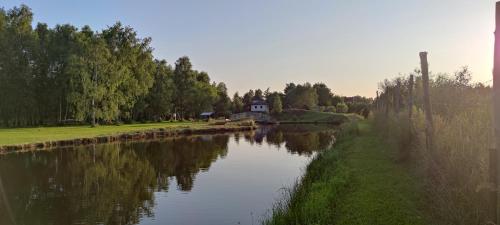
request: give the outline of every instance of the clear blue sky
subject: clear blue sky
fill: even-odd
[[[235,91],[243,92],[254,88],[282,90],[286,82],[324,82],[339,94],[373,96],[379,82],[385,78],[396,76],[400,73],[407,73],[419,65],[418,51],[429,51],[430,69],[434,72],[452,72],[467,64],[473,72],[475,81],[490,81],[492,66],[494,19],[494,0],[416,0],[412,1],[378,0],[326,0],[322,1],[308,0],[253,0],[243,1],[225,0],[173,1],[151,0],[134,1],[130,0],[73,0],[3,0],[0,5],[7,9],[23,3],[31,7],[35,15],[35,22],[45,22],[52,26],[56,24],[68,23],[78,26],[89,25],[95,29],[101,29],[118,21],[131,26],[143,37],[152,36],[155,57],[165,59],[172,65],[178,57],[185,55],[190,57],[196,69],[207,71],[213,80],[226,82],[231,94]]]

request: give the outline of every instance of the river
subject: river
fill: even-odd
[[[13,153],[0,156],[0,224],[38,225],[53,224],[60,225],[79,224],[204,225],[258,224],[268,215],[274,203],[282,197],[284,187],[291,187],[304,172],[307,165],[317,152],[330,146],[334,141],[334,128],[323,125],[284,125],[271,127],[262,127],[253,132],[179,137],[147,142],[119,143],[31,152]]]

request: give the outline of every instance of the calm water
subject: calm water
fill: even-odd
[[[332,127],[304,125],[294,126],[266,127],[250,133],[244,133],[187,137],[150,142],[113,144],[4,155],[0,157],[0,224],[29,224],[150,224],[193,225],[258,224],[268,213],[275,201],[281,197],[281,188],[290,186],[303,174],[305,167],[315,152],[330,145],[334,140]]]

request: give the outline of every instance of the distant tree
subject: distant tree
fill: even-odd
[[[93,120],[94,116],[96,120],[103,121],[108,123],[118,118],[120,114],[120,107],[126,102],[119,88],[124,82],[125,77],[120,76],[118,65],[113,63],[113,57],[106,45],[105,40],[100,37],[86,25],[79,34],[77,39],[77,43],[82,51],[80,55],[74,55],[70,58],[68,67],[69,79],[69,85],[68,102],[71,107],[71,111],[75,119],[80,120]]]
[[[251,105],[251,103],[255,95],[253,90],[249,90],[248,92],[244,94],[243,99],[244,106],[244,110],[249,110]]]
[[[337,113],[347,113],[349,109],[348,108],[347,104],[343,103],[338,103],[336,106]]]
[[[214,109],[217,116],[228,116],[230,115],[231,107],[231,100],[228,95],[227,93],[227,89],[226,85],[222,82],[221,82],[216,86],[217,92],[217,101],[215,102]]]
[[[244,105],[243,98],[240,97],[238,93],[239,92],[236,92],[233,97],[232,102],[232,109],[233,113],[240,113],[244,111]]]
[[[208,74],[208,73],[202,71],[202,72],[197,73],[196,75],[196,79],[198,82],[209,83],[210,83],[210,78]]]
[[[195,118],[199,116],[199,114],[205,111],[213,111],[213,104],[217,101],[218,97],[217,88],[215,84],[209,84],[202,82],[195,82],[193,86],[189,88],[189,90],[186,94],[184,104],[185,102],[184,118]]]
[[[287,83],[285,87],[284,92],[285,95],[290,94],[288,93],[296,88],[296,85],[293,83]]]
[[[102,31],[100,35],[104,40],[109,51],[112,57],[110,63],[116,64],[116,75],[120,77],[121,83],[116,86],[117,97],[121,102],[119,106],[120,114],[121,119],[130,120],[133,113],[132,111],[137,100],[145,96],[153,85],[156,66],[152,55],[151,38],[147,38],[139,39],[134,29],[128,26],[123,26],[119,21],[112,26]]]
[[[330,106],[332,105],[332,101],[333,95],[331,92],[330,88],[329,88],[323,83],[317,83],[313,85],[314,90],[315,89],[318,96],[318,105],[321,106]]]
[[[341,96],[335,95],[332,97],[331,104],[332,102],[332,106],[336,106],[338,104],[343,102],[343,100]]]
[[[195,74],[192,69],[192,65],[189,58],[186,56],[179,58],[176,62],[173,76],[173,80],[175,84],[174,99],[174,103],[177,110],[176,110],[180,119],[184,118],[188,112],[186,112],[187,104],[185,103],[193,100],[189,99],[188,95],[194,86],[196,82],[196,78]]]
[[[282,102],[280,97],[279,96],[275,96],[273,97],[272,98],[271,113],[275,114],[279,114],[282,113],[283,109],[282,108]]]
[[[282,102],[283,102],[282,99],[283,97],[281,93],[277,92],[268,92],[266,99],[266,101],[270,108],[270,112],[277,114],[281,113],[283,109]]]
[[[454,73],[454,77],[457,84],[457,85],[465,87],[465,86],[469,86],[472,79],[472,74],[469,69],[468,66],[463,66],[462,68]]]
[[[256,100],[264,100],[264,94],[262,90],[260,89],[256,89],[255,92],[253,99]]]
[[[311,109],[317,105],[318,100],[318,96],[315,89],[308,83],[303,84],[305,85],[298,85],[293,88],[294,89],[289,88],[286,90],[285,97],[285,102],[287,107],[305,109]],[[289,86],[287,85],[287,87],[291,87]]]
[[[175,87],[172,79],[173,73],[172,67],[167,64],[165,60],[158,61],[157,59],[156,64],[156,71],[154,79],[154,84],[149,93],[147,97],[141,102],[145,105],[144,109],[138,110],[137,111],[145,113],[143,114],[144,119],[156,120],[160,119],[164,119],[173,113],[173,96]]]

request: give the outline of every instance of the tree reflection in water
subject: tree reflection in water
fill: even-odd
[[[11,223],[7,213],[6,206],[10,207],[14,218],[18,224],[138,224],[141,218],[153,216],[153,210],[155,205],[154,192],[168,192],[171,179],[175,178],[178,190],[188,192],[193,188],[196,175],[201,171],[207,171],[213,162],[226,156],[228,152],[229,135],[208,135],[168,139],[160,141],[117,144],[109,144],[58,150],[8,154],[0,157],[0,178],[3,182],[3,190],[7,199],[6,204],[0,204],[0,224],[7,224]],[[334,140],[331,127],[322,129],[318,133],[317,127],[297,126],[280,126],[278,127],[265,127],[256,131],[232,135],[236,143],[243,139],[252,144],[262,144],[263,142],[280,147],[285,146],[289,153],[311,155],[316,151],[328,147]]]

